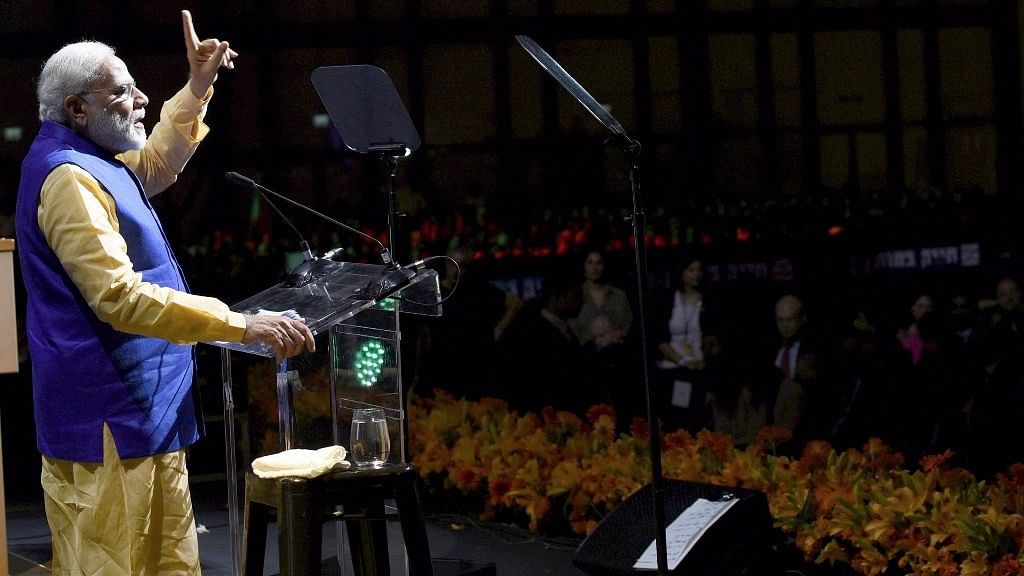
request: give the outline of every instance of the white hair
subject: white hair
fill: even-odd
[[[49,120],[66,124],[64,101],[67,96],[81,93],[89,90],[100,77],[107,58],[115,54],[114,48],[104,43],[92,41],[84,41],[66,45],[51,56],[43,66],[37,86],[37,95],[39,103],[39,120]]]

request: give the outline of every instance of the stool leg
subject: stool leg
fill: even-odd
[[[403,538],[408,556],[410,576],[432,576],[432,566],[427,536],[424,521],[420,511],[418,496],[416,490],[415,477],[399,481],[395,491],[395,498],[402,530]]]
[[[241,572],[242,576],[262,576],[263,572],[267,535],[267,528],[269,520],[269,507],[258,502],[251,501],[247,496],[245,503],[243,529],[243,544]]]
[[[356,576],[374,576],[378,573],[373,554],[367,552],[372,549],[372,539],[367,535],[366,520],[360,519],[345,520],[346,533],[349,541],[353,571]],[[348,506],[346,510],[347,513],[352,507]]]
[[[384,505],[383,500],[375,500],[369,505],[364,504],[361,510],[365,518],[347,520],[346,525],[352,556],[352,561],[355,574],[362,576],[386,576],[390,574],[390,560],[389,556],[386,523],[384,519]]]
[[[322,520],[314,498],[307,489],[306,484],[284,481],[281,486],[280,506],[278,510],[278,539],[280,566],[280,576],[302,576],[319,575],[321,571],[321,538]]]

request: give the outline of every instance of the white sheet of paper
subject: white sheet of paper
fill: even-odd
[[[671,403],[674,406],[683,408],[687,408],[690,406],[693,384],[686,381],[677,380],[673,382],[673,389]]]
[[[668,569],[673,570],[678,567],[682,560],[706,531],[712,525],[734,505],[739,501],[736,497],[725,501],[711,501],[704,499],[698,499],[678,516],[666,529],[666,536]],[[657,570],[657,557],[656,540],[653,540],[633,566],[635,570]]]
[[[262,308],[257,311],[257,315],[282,316],[293,319],[298,320],[304,320],[294,309],[290,309],[282,311],[275,311],[263,309]]]

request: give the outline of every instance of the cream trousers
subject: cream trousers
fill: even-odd
[[[41,477],[47,519],[53,539],[52,573],[74,576],[110,575],[155,576],[200,574],[198,544],[188,484],[184,450],[149,457],[120,459],[109,429],[104,424],[104,455],[102,464],[80,463],[44,457]]]

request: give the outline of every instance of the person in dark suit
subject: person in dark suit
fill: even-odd
[[[581,363],[582,345],[570,326],[570,319],[577,316],[582,305],[582,291],[580,286],[555,275],[545,278],[539,297],[525,303],[517,316],[509,325],[499,345],[501,368],[498,372],[499,396],[506,399],[512,408],[527,411],[538,411],[549,405],[557,409],[576,409],[580,403],[580,396],[576,390],[583,371]]]
[[[768,394],[769,405],[768,415],[770,424],[783,427],[791,431],[793,435],[791,443],[784,450],[797,453],[808,440],[826,437],[834,416],[834,395],[838,392],[828,388],[827,380],[822,373],[826,367],[819,344],[807,331],[807,318],[802,300],[793,294],[786,294],[776,302],[775,311],[776,328],[781,339],[775,350],[771,362],[775,369],[774,390]]]

